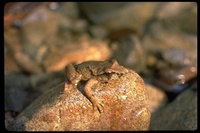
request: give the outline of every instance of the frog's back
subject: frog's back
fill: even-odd
[[[76,69],[78,73],[83,74],[81,75],[88,79],[94,76],[97,76],[105,73],[105,70],[111,67],[112,64],[108,61],[88,61],[77,65],[76,68]]]

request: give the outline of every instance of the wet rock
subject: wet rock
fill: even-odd
[[[196,130],[197,128],[197,93],[195,90],[189,89],[180,94],[172,103],[170,103],[165,107],[158,111],[153,113],[151,121],[150,130]]]
[[[14,122],[9,125],[8,130],[17,131],[50,131],[89,130],[148,130],[151,113],[149,107],[148,98],[144,82],[135,72],[130,72],[118,77],[115,73],[112,77],[107,83],[103,82],[99,82],[95,88],[93,93],[96,98],[97,96],[99,100],[103,105],[103,112],[100,113],[98,110],[93,110],[93,107],[90,101],[83,95],[81,91],[73,87],[68,87],[64,89],[64,83],[63,83],[52,89],[48,92],[41,96],[18,116]]]

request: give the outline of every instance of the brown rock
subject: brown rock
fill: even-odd
[[[148,92],[149,102],[151,110],[151,112],[154,112],[155,111],[166,104],[167,100],[166,93],[165,95],[164,91],[152,85],[148,84],[146,84],[147,92]]]
[[[101,41],[97,40],[86,40],[88,41],[83,41],[78,44],[69,45],[62,48],[58,48],[58,50],[52,49],[52,50],[44,62],[44,66],[48,73],[49,72],[58,71],[63,69],[66,65],[72,62],[80,63],[84,61],[91,60],[104,60],[108,59],[111,55],[111,52],[108,47],[106,42]]]
[[[61,84],[54,88],[53,88],[46,93],[41,96],[33,103],[20,114],[13,123],[9,126],[8,130],[17,131],[57,131],[80,130],[148,130],[151,113],[150,112],[147,94],[144,82],[135,72],[130,72],[118,77],[115,73],[113,76],[107,83],[103,82],[99,82],[94,90],[94,96],[98,97],[99,101],[103,104],[103,112],[98,112],[98,110],[93,110],[93,107],[90,101],[77,89],[73,87],[69,87],[64,90],[64,83]]]

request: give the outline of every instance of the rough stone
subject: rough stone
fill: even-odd
[[[148,98],[144,82],[139,75],[134,72],[130,72],[123,75],[119,77],[115,74],[113,76],[107,83],[99,82],[94,90],[94,96],[98,97],[99,101],[103,104],[103,112],[98,112],[97,110],[93,110],[93,107],[89,100],[85,97],[80,90],[73,87],[69,87],[64,89],[64,83],[63,83],[52,89],[48,92],[42,95],[19,115],[14,122],[9,125],[8,130],[17,131],[65,131],[96,130],[148,130],[151,115],[149,107]],[[78,87],[82,88],[84,86],[81,85]]]

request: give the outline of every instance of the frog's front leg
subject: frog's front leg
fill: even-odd
[[[82,75],[78,73],[77,72],[73,65],[72,64],[68,64],[65,68],[65,70],[68,83],[69,82],[76,86],[77,86],[77,85],[81,79],[82,77]]]
[[[85,94],[88,99],[89,99],[93,106],[93,109],[97,108],[100,113],[103,112],[103,105],[99,102],[98,98],[96,98],[93,94],[92,88],[94,88],[94,87],[98,82],[98,80],[94,78],[92,78],[89,80],[88,81],[85,86],[84,89]]]

